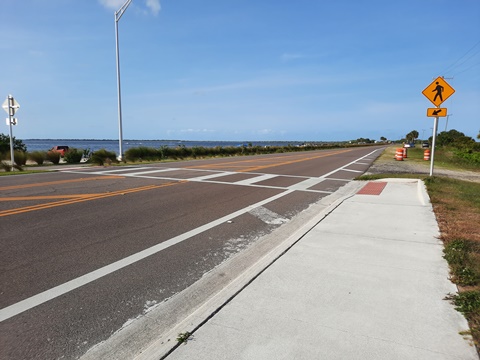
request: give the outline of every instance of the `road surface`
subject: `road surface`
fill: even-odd
[[[202,160],[116,167],[63,168],[59,172],[0,177],[0,228],[1,232],[0,277],[0,359],[31,359],[78,358],[93,346],[107,339],[120,329],[190,286],[220,264],[227,262],[267,234],[289,222],[295,216],[367,170],[383,148],[368,147]]]

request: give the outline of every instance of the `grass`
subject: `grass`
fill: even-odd
[[[456,153],[453,149],[449,148],[444,148],[440,147],[435,149],[434,158],[434,166],[443,168],[451,170],[467,170],[480,171],[480,164],[466,161],[462,158],[456,155]],[[408,156],[407,158],[409,162],[422,163],[426,165],[430,165],[430,161],[423,160],[424,152],[425,149],[419,148],[408,148]]]
[[[39,173],[47,172],[50,170],[17,170],[19,169],[12,171],[0,171],[0,177],[3,176],[7,176],[24,175],[28,174]]]

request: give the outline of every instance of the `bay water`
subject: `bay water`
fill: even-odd
[[[290,145],[295,146],[303,144],[303,142],[295,141],[247,141],[243,142],[235,141],[199,141],[177,140],[123,140],[122,146],[124,152],[130,148],[143,147],[159,148],[165,146],[174,148],[179,146],[192,147],[204,147],[208,148],[220,146],[225,147],[247,146],[251,144],[254,146],[286,146]],[[22,141],[26,146],[28,152],[37,151],[47,151],[56,146],[67,146],[74,148],[86,150],[88,149],[93,152],[102,149],[114,152],[119,154],[119,140],[113,140],[77,139],[27,139]]]

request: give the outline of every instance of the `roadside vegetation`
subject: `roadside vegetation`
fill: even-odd
[[[457,310],[463,313],[469,322],[472,336],[478,348],[480,341],[480,234],[479,230],[480,218],[480,183],[448,177],[428,176],[428,162],[424,160],[424,151],[418,138],[418,131],[412,130],[403,140],[416,146],[408,149],[407,163],[420,165],[422,172],[408,172],[386,171],[382,174],[364,175],[357,179],[368,180],[395,177],[420,178],[425,182],[441,232],[441,239],[444,243],[444,258],[448,261],[451,271],[451,280],[458,285],[459,293],[448,298],[455,304]],[[321,143],[279,147],[275,146],[262,147],[249,144],[237,147],[216,147],[212,148],[179,146],[175,148],[165,146],[158,148],[140,147],[128,149],[125,153],[126,162],[170,161],[214,157],[242,156],[363,146],[374,143],[369,139],[360,138],[352,143]],[[480,173],[480,143],[456,130],[439,133],[436,140],[435,159],[435,168],[444,168],[460,172],[467,170]],[[47,163],[59,164],[61,158],[59,152],[49,151],[28,153],[25,145],[19,140],[13,138],[15,154],[16,170],[22,170],[28,160],[39,165]],[[76,163],[88,158],[88,163],[99,165],[109,165],[118,163],[115,153],[103,149],[93,152],[83,149],[71,149],[64,157],[64,163]],[[0,171],[0,175],[12,172],[12,166],[4,160],[9,158],[9,138],[0,133]],[[385,150],[377,161],[394,162],[395,151],[402,144],[395,144]],[[180,334],[178,341],[185,341],[189,334]]]
[[[166,146],[155,148],[143,146],[129,149],[125,152],[123,162],[133,163],[146,162],[171,161],[198,159],[216,157],[243,156],[291,152],[318,150],[373,145],[375,141],[361,138],[350,142],[304,144],[300,146],[289,145],[285,146],[255,146],[250,143],[241,146],[193,147],[178,146],[174,148]],[[98,165],[108,165],[119,164],[116,153],[103,149],[93,152],[88,149],[82,149],[70,148],[63,156],[58,152],[53,150],[28,152],[22,141],[14,138],[15,164],[14,168],[21,170],[26,166],[33,165],[38,166],[84,163]],[[9,151],[9,137],[0,133],[0,159],[1,163],[0,170],[7,172],[14,170],[9,163],[10,158]]]
[[[451,279],[458,287],[458,294],[446,297],[455,305],[457,310],[464,314],[469,323],[471,333],[478,350],[480,346],[480,207],[480,182],[460,180],[463,171],[467,170],[480,173],[480,143],[474,141],[455,130],[440,133],[435,151],[435,168],[444,168],[454,171],[458,171],[458,178],[435,176],[430,177],[428,171],[413,173],[388,173],[367,175],[359,177],[360,180],[368,180],[395,177],[420,178],[425,182],[441,233],[441,239],[444,244],[444,257],[450,266]],[[408,149],[407,158],[403,162],[422,164],[420,168],[427,170],[430,162],[423,160],[424,149],[416,147]],[[377,161],[388,161],[392,163],[397,145],[386,149],[382,155]],[[398,162],[401,169],[402,161]]]
[[[130,148],[125,153],[125,157],[128,162],[159,161],[179,160],[203,158],[237,156],[244,156],[291,152],[309,151],[314,150],[364,146],[366,144],[328,143],[321,143],[319,144],[305,144],[301,146],[295,146],[291,145],[285,146],[255,146],[250,144],[234,147],[233,146],[225,147],[220,146],[214,147],[191,147],[179,146],[175,148],[164,146],[158,148],[144,147]]]
[[[480,234],[479,230],[480,218],[480,183],[471,182],[448,178],[436,177],[428,177],[425,181],[441,233],[441,238],[444,243],[444,257],[448,261],[451,271],[451,280],[458,285],[459,294],[452,297],[453,302],[458,310],[464,314],[469,322],[472,335],[476,345],[480,347]]]

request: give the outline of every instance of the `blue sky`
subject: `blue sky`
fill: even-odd
[[[433,118],[426,118],[426,109],[434,106],[420,93],[438,76],[444,76],[456,92],[441,105],[449,110],[448,130],[453,128],[475,138],[480,129],[480,0],[299,0],[295,1],[273,0],[134,0],[119,22],[123,127],[123,139],[237,140],[242,141],[278,140],[319,141],[349,140],[363,137],[397,139],[416,129],[424,139],[432,134]],[[17,139],[57,138],[118,139],[118,121],[115,55],[114,12],[125,0],[1,0],[0,25],[0,96],[3,100],[11,93],[21,106],[16,115],[19,123],[12,130]],[[440,118],[439,130],[445,130],[447,118]],[[3,123],[1,132],[8,134],[8,126]]]

